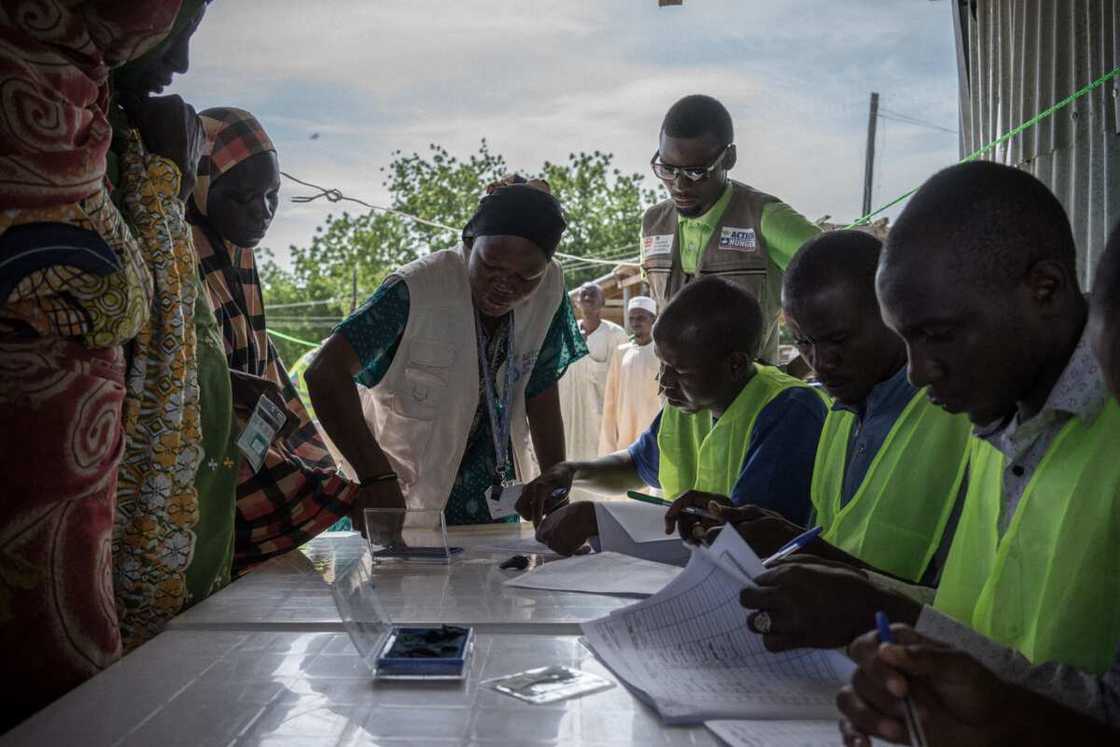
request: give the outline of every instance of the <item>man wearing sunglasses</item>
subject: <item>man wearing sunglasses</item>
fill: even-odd
[[[736,160],[732,120],[726,108],[711,96],[691,95],[678,100],[666,114],[661,128],[659,146],[650,165],[671,196],[648,210],[642,220],[642,267],[660,308],[683,286],[699,275],[718,274],[747,288],[761,304],[766,326],[759,357],[770,362],[777,362],[777,319],[779,314],[782,272],[800,245],[820,231],[817,227],[780,200],[727,177]]]

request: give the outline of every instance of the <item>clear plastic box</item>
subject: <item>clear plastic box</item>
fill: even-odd
[[[399,508],[371,508],[364,511],[365,529],[373,563],[422,563],[449,564],[462,555],[464,549],[449,546],[443,510],[415,510]]]
[[[332,591],[343,625],[358,653],[368,666],[375,680],[463,681],[466,677],[474,651],[474,630],[467,626],[403,626],[394,624],[380,603],[377,595],[376,570],[379,564],[374,562],[372,549],[338,574],[332,585]]]

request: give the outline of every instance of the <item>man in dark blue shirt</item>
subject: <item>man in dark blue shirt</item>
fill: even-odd
[[[804,525],[811,514],[810,484],[817,443],[827,410],[822,397],[809,386],[772,368],[754,363],[764,326],[758,303],[747,291],[719,277],[705,277],[685,287],[664,310],[654,329],[655,350],[664,367],[662,381],[668,403],[645,434],[627,449],[591,461],[560,463],[526,486],[518,505],[519,514],[539,523],[538,537],[559,553],[573,553],[598,532],[593,502],[576,502],[544,515],[552,495],[574,484],[614,494],[645,485],[660,488],[679,503],[753,504],[775,511],[791,521]]]

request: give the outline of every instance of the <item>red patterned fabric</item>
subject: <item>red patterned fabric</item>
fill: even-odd
[[[111,545],[118,465],[123,447],[121,412],[125,391],[123,354],[120,347],[89,349],[76,342],[55,338],[0,341],[0,471],[5,485],[0,503],[0,650],[4,651],[5,695],[0,701],[0,728],[11,725],[111,664],[120,656],[121,644],[113,591]]]
[[[107,116],[109,69],[139,56],[162,40],[171,28],[182,0],[145,0],[139,3],[116,0],[0,0],[0,203],[6,208],[36,208],[77,202],[95,192],[104,176],[112,132]]]

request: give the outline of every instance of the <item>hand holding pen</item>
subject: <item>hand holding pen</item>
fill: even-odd
[[[694,543],[703,541],[710,529],[725,522],[712,509],[724,505],[730,505],[730,499],[725,496],[701,491],[688,491],[669,504],[665,518],[665,530],[667,535],[678,531],[682,539]]]
[[[772,566],[777,562],[786,557],[800,551],[809,544],[815,540],[822,533],[822,526],[809,529],[788,542],[771,555],[762,560],[762,565],[768,568]]]
[[[907,729],[911,740],[911,744],[915,747],[926,747],[927,741],[917,709],[912,698],[908,695],[903,698],[904,711]],[[887,615],[882,611],[877,611],[875,617],[880,643],[889,644],[894,644],[895,642]]]

